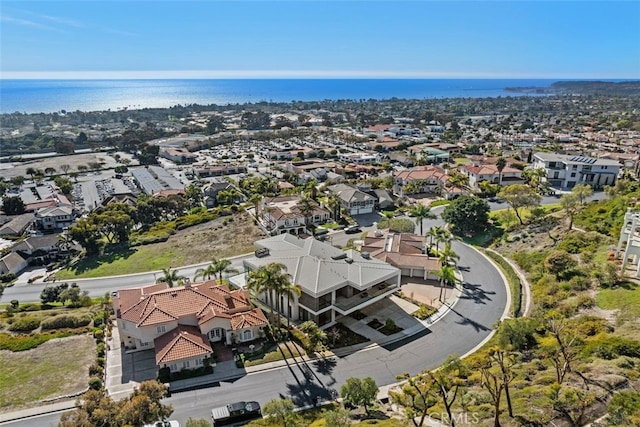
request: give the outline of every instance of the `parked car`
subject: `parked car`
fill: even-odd
[[[353,225],[345,228],[345,233],[350,234],[352,234],[357,233],[362,231],[358,225]]]

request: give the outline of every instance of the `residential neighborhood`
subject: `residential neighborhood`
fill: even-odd
[[[284,370],[300,372],[299,385],[286,384],[298,408],[336,401],[339,392],[327,363],[335,365],[341,383],[359,362],[376,368],[383,382],[375,403],[398,420],[413,412],[406,398],[410,393],[396,377],[436,368],[453,354],[464,354],[485,343],[504,324],[533,318],[547,326],[527,329],[531,344],[501,342],[505,352],[518,346],[519,364],[531,353],[543,358],[540,342],[565,342],[564,330],[556,330],[545,315],[560,312],[565,322],[580,322],[599,301],[591,295],[637,277],[640,263],[636,232],[640,131],[621,119],[618,97],[576,97],[563,115],[547,111],[568,102],[563,95],[441,102],[389,100],[362,104],[355,101],[197,107],[173,109],[171,119],[154,110],[155,121],[137,111],[105,112],[99,127],[71,112],[48,117],[59,124],[49,127],[40,116],[11,115],[0,130],[3,143],[26,144],[33,132],[75,145],[72,153],[37,149],[8,152],[1,160],[0,271],[5,318],[1,332],[14,339],[24,333],[44,333],[49,318],[68,317],[67,310],[89,310],[81,320],[64,320],[97,339],[99,367],[90,366],[89,386],[112,398],[129,399],[144,381],[159,381],[172,395],[164,398],[180,405],[174,414],[186,420],[188,409],[179,399],[204,388],[220,399],[228,389],[253,400],[251,376],[259,376],[254,398],[263,403],[284,385],[265,386]],[[468,368],[496,376],[498,364],[486,367],[471,356]],[[558,386],[577,391],[577,382],[562,383],[568,372],[555,371]],[[475,393],[482,393],[487,381],[469,379]],[[621,377],[628,374],[623,362],[610,369]],[[496,350],[479,350],[492,362]],[[547,369],[560,369],[556,363],[539,362]],[[561,420],[550,402],[546,412]],[[35,327],[21,325],[25,316]],[[637,358],[630,351],[619,357]]]

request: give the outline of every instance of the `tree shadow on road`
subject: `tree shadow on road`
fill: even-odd
[[[486,304],[486,301],[490,301],[492,300],[488,295],[495,295],[496,291],[488,292],[481,288],[481,286],[473,284],[466,282],[462,282],[462,290],[461,294],[459,298],[462,299],[473,300],[477,304]]]

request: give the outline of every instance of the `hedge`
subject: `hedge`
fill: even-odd
[[[72,328],[76,328],[86,326],[91,323],[91,317],[87,315],[77,316],[64,314],[56,316],[43,320],[41,325],[43,329],[53,329]]]
[[[7,328],[11,331],[19,332],[24,331],[32,331],[36,329],[40,326],[41,320],[36,317],[21,317],[23,318],[18,318]]]
[[[51,339],[68,337],[85,333],[86,329],[70,331],[69,330],[61,331],[55,331],[40,333],[24,334],[16,335],[5,333],[0,333],[0,350],[8,350],[16,352],[29,350],[35,348]]]

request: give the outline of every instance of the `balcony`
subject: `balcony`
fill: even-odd
[[[342,315],[347,315],[356,310],[362,308],[380,300],[400,289],[394,284],[381,283],[368,289],[365,291],[355,294],[351,297],[346,297],[338,296],[334,305],[335,309]]]

